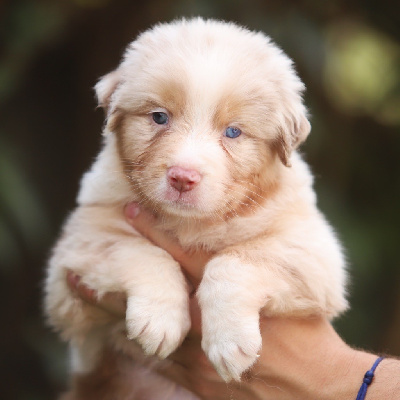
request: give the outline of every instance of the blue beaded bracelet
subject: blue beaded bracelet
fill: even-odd
[[[371,369],[365,373],[363,380],[363,382],[358,393],[356,400],[365,400],[365,395],[366,397],[367,390],[372,381],[374,377],[374,373],[377,367],[384,357],[379,357],[374,363]]]

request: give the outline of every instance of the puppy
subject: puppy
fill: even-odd
[[[318,314],[333,318],[346,309],[345,288],[345,264],[341,249],[333,231],[317,208],[310,171],[296,150],[309,134],[310,126],[302,99],[304,86],[294,71],[291,60],[262,33],[254,33],[233,24],[210,20],[194,19],[158,25],[142,34],[128,47],[118,68],[101,79],[96,86],[97,99],[107,116],[104,131],[104,146],[92,167],[83,177],[76,210],[69,217],[50,260],[46,284],[46,309],[50,321],[72,345],[72,371],[78,373],[89,373],[97,368],[107,346],[126,350],[130,343],[139,343],[145,354],[165,358],[179,346],[190,328],[187,286],[179,265],[171,256],[142,237],[123,218],[123,207],[134,200],[155,214],[160,229],[172,236],[186,249],[203,248],[215,254],[206,266],[197,295],[202,313],[202,348],[225,381],[240,380],[240,375],[254,364],[261,346],[259,315],[304,317]],[[67,268],[82,276],[82,281],[101,295],[113,291],[124,291],[127,296],[126,320],[123,329],[102,311],[83,303],[72,295],[66,284]]]

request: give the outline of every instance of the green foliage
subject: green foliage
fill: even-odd
[[[30,63],[31,58],[35,57],[43,45],[55,41],[62,32],[64,25],[67,22],[63,11],[66,11],[59,4],[52,2],[34,2],[26,0],[13,2],[13,6],[9,6],[9,12],[0,29],[1,38],[3,42],[5,55],[0,62],[0,104],[10,95],[16,91],[19,83]]]
[[[329,28],[327,41],[328,47],[326,67],[324,76],[328,94],[329,92],[332,100],[343,112],[360,113],[366,113],[380,120],[385,124],[400,125],[400,114],[399,110],[400,104],[400,44],[380,32],[360,23],[338,22]]]

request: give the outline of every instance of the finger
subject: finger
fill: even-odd
[[[155,244],[165,250],[175,258],[178,262],[182,263],[185,253],[178,243],[169,236],[164,234],[163,232],[156,228],[156,221],[154,215],[143,209],[140,209],[136,203],[129,203],[125,209],[125,214],[127,219],[130,224],[144,236],[150,240]]]
[[[67,278],[67,283],[72,292],[85,302],[100,308],[107,312],[112,314],[118,317],[124,317],[126,309],[126,296],[122,293],[113,292],[109,292],[100,297],[99,297],[97,292],[81,282],[81,277],[68,269],[66,280]]]
[[[204,267],[211,257],[211,254],[207,252],[198,250],[192,251],[186,251],[174,240],[156,227],[156,221],[154,216],[146,210],[142,209],[135,203],[129,203],[125,208],[125,215],[128,222],[144,236],[153,242],[153,243],[167,251],[174,259],[178,261],[188,275],[190,280],[196,285],[200,282],[203,273]]]
[[[199,304],[196,296],[190,296],[189,301],[189,307],[191,319],[191,331],[197,333],[200,337],[201,333],[201,312]]]

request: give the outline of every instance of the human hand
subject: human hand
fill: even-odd
[[[242,376],[242,382],[234,382],[227,385],[216,372],[201,349],[201,316],[199,307],[194,293],[201,279],[205,265],[212,255],[201,251],[187,253],[175,242],[157,229],[152,215],[134,204],[129,204],[125,209],[126,219],[132,226],[156,245],[165,249],[179,262],[191,286],[190,305],[192,328],[184,342],[169,358],[171,362],[168,368],[164,368],[159,372],[205,399],[223,399],[232,398],[244,400],[268,399],[279,400],[294,399],[298,400],[355,399],[362,375],[372,364],[375,356],[351,349],[340,339],[327,320],[321,317],[310,319],[261,318],[260,325],[263,341],[263,346],[257,363]],[[125,312],[125,296],[121,293],[109,293],[98,299],[94,291],[79,283],[79,277],[68,272],[68,284],[82,299],[110,313],[124,318]]]
[[[190,290],[189,300],[191,319],[191,329],[182,345],[169,358],[171,362],[169,368],[164,368],[159,372],[198,395],[204,394],[205,389],[214,399],[224,399],[232,391],[227,389],[225,382],[218,375],[206,357],[201,348],[201,315],[198,303],[195,296],[195,291],[200,282],[204,267],[211,255],[205,252],[187,253],[175,242],[160,231],[155,228],[154,217],[149,213],[143,210],[138,214],[139,208],[134,204],[129,204],[125,209],[125,216],[128,222],[138,231],[158,246],[163,248],[167,251],[180,263],[187,278]],[[122,293],[107,293],[100,298],[95,291],[80,283],[80,277],[68,270],[67,279],[69,287],[83,300],[117,317],[124,318],[126,309],[126,296]]]

